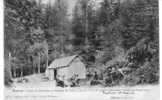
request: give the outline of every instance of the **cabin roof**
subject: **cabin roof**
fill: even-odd
[[[74,55],[72,56],[65,57],[57,59],[56,59],[52,62],[48,68],[54,68],[65,67],[69,65],[77,56],[78,55]]]

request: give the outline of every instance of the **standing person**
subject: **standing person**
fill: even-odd
[[[98,80],[98,76],[96,71],[95,70],[94,79],[94,80]]]

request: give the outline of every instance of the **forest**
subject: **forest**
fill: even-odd
[[[13,78],[21,77],[34,74],[44,73],[46,68],[54,59],[74,55],[80,55],[86,66],[87,72],[87,77],[90,77],[93,73],[97,72],[98,78],[91,81],[92,85],[102,82],[106,86],[110,86],[123,84],[127,85],[148,84],[155,84],[159,82],[159,15],[158,0],[102,0],[98,3],[94,0],[77,0],[71,14],[68,13],[68,5],[67,0],[56,0],[52,3],[43,4],[41,0],[4,0],[4,54],[5,64],[4,68],[5,72],[5,85],[9,85],[12,81]]]

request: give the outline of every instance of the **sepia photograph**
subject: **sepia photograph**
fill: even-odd
[[[4,73],[4,80],[5,100],[52,100],[52,98],[38,99],[30,99],[26,97],[22,98],[17,96],[12,98],[10,97],[25,91],[27,89],[60,89],[60,91],[64,89],[103,89],[136,89],[136,90],[150,88],[152,98],[146,100],[160,100],[159,83],[160,78],[159,57],[159,0],[3,0],[4,4]],[[113,97],[113,96],[108,99],[103,100],[144,100],[130,97]],[[102,94],[114,94],[114,92],[105,92]],[[123,94],[127,94],[131,93],[122,92]],[[144,96],[147,97],[147,92]],[[55,96],[53,99],[57,100]],[[33,94],[29,92],[30,95]]]

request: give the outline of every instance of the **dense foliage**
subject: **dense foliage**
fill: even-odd
[[[99,3],[97,3],[93,0],[78,0],[73,10],[72,18],[69,18],[68,11],[67,12],[68,6],[66,0],[58,0],[52,5],[50,1],[47,5],[42,5],[41,1],[37,2],[33,0],[5,0],[5,9],[4,13],[5,19],[5,30],[4,34],[5,44],[5,74],[6,84],[11,81],[10,78],[21,77],[32,74],[44,72],[47,66],[56,58],[76,54],[80,55],[82,57],[87,69],[87,77],[96,77],[94,78],[89,78],[91,82],[91,85],[97,84],[101,84],[105,86],[109,86],[123,84],[132,85],[148,83],[159,83],[159,28],[158,23],[159,19],[158,12],[158,0],[109,0],[103,0]]]

